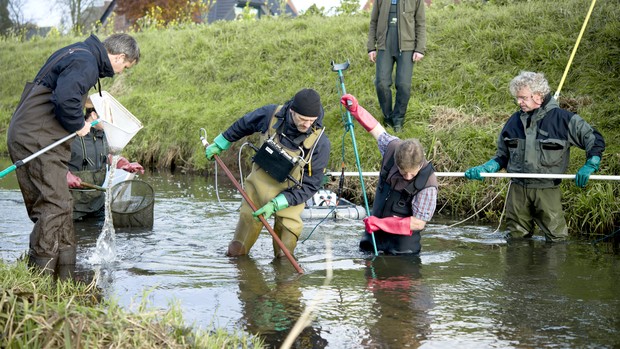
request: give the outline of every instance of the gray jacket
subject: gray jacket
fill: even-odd
[[[426,47],[425,4],[423,0],[399,0],[397,5],[398,17],[399,47],[399,51],[414,51],[424,54]],[[389,10],[391,5],[391,0],[376,0],[372,10],[369,29],[367,47],[368,52],[385,49],[388,25]]]
[[[605,142],[601,134],[578,115],[566,110],[559,108],[557,101],[548,94],[541,107],[529,113],[518,111],[511,116],[502,129],[497,142],[498,148],[494,158],[501,166],[511,173],[527,173],[564,174],[569,164],[571,146],[576,146],[586,151],[586,159],[596,155],[602,158],[602,154],[605,149]],[[559,185],[560,180],[546,179],[514,179],[517,183],[534,188],[547,188]]]

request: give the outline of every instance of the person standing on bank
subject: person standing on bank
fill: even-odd
[[[371,13],[367,45],[368,54],[370,61],[376,64],[375,85],[379,104],[383,114],[385,124],[392,127],[396,133],[402,130],[404,120],[411,93],[412,78],[414,62],[423,60],[426,46],[425,4],[423,0],[376,0]],[[396,64],[395,79],[396,96],[393,105],[391,87],[393,83],[392,76]]]
[[[569,164],[571,146],[575,146],[586,151],[586,162],[577,172],[575,182],[578,187],[585,187],[591,174],[598,170],[605,147],[605,142],[601,134],[576,114],[560,108],[557,101],[551,96],[548,82],[542,73],[523,71],[510,82],[509,88],[520,109],[509,118],[498,137],[496,155],[485,164],[467,169],[464,176],[469,179],[484,180],[480,173],[492,173],[504,168],[510,173],[564,174]],[[548,242],[564,241],[567,237],[568,231],[561,200],[560,179],[535,179],[513,178],[506,200],[506,222],[508,231],[507,238],[530,238],[537,224]]]
[[[22,159],[74,132],[80,137],[88,134],[91,127],[85,120],[83,109],[88,92],[101,78],[110,77],[139,62],[140,52],[136,41],[128,34],[113,34],[102,43],[94,34],[83,41],[65,47],[52,54],[31,83],[26,84],[19,103],[11,119],[7,136],[8,151],[13,162]],[[34,224],[30,237],[29,264],[51,274],[56,272],[62,277],[62,267],[74,267],[76,258],[76,242],[72,218],[72,200],[67,183],[67,168],[70,156],[71,142],[66,142],[46,152],[15,170],[28,215]]]
[[[258,215],[268,219],[275,214],[274,231],[292,255],[303,228],[301,216],[306,201],[318,191],[322,183],[330,152],[330,141],[324,133],[323,121],[324,113],[319,94],[314,89],[302,89],[290,100],[283,105],[270,104],[259,108],[245,115],[232,124],[227,130],[219,134],[206,149],[206,157],[211,160],[216,155],[229,148],[232,143],[257,132],[261,134],[261,148],[253,158],[254,162],[252,170],[245,182],[245,190],[249,198],[260,208],[254,212],[244,199],[240,209],[240,216],[233,238],[228,247],[227,256],[247,255],[257,239],[262,228]],[[274,241],[273,245],[275,258],[286,256]]]
[[[372,210],[372,215],[364,219],[366,230],[359,244],[361,250],[374,253],[374,248],[371,234],[374,234],[377,251],[393,255],[418,255],[421,249],[420,235],[426,224],[433,216],[436,206],[438,182],[432,164],[425,159],[423,149],[418,139],[410,139],[402,140],[386,132],[383,126],[367,111],[359,105],[355,97],[347,93],[341,98],[341,102],[361,125],[377,140],[379,150],[383,158]]]

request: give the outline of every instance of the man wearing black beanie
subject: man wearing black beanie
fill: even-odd
[[[292,255],[303,228],[301,216],[305,202],[313,196],[320,188],[328,161],[331,147],[330,142],[324,132],[323,121],[324,113],[319,94],[314,89],[301,89],[293,98],[282,105],[270,104],[259,108],[245,115],[236,121],[225,131],[217,136],[206,150],[206,157],[211,160],[243,137],[259,132],[261,148],[253,158],[254,163],[251,172],[245,181],[245,190],[250,200],[260,208],[254,212],[245,200],[242,203],[239,220],[233,238],[228,247],[227,256],[247,255],[257,239],[263,226],[257,216],[263,215],[266,220],[275,215],[274,231]],[[283,257],[285,254],[275,242],[273,245],[275,257]]]

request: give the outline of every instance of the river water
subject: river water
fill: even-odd
[[[187,324],[205,329],[223,328],[229,331],[261,335],[270,347],[279,347],[307,305],[319,301],[314,320],[299,336],[294,345],[299,348],[619,348],[620,341],[620,257],[586,242],[547,245],[541,237],[508,244],[494,228],[466,223],[452,228],[449,222],[431,222],[423,236],[423,249],[419,258],[373,257],[360,253],[356,247],[364,223],[356,220],[307,221],[295,254],[305,274],[298,274],[287,259],[273,261],[271,236],[264,231],[248,257],[228,258],[225,253],[236,223],[240,196],[225,178],[220,178],[217,192],[212,178],[157,173],[139,176],[155,188],[154,225],[152,229],[116,229],[117,260],[101,269],[100,285],[107,297],[114,297],[127,309],[136,309],[145,296],[152,307],[166,309],[173,303],[179,303]],[[31,226],[13,173],[0,180],[0,258],[11,263],[27,250]],[[90,221],[76,224],[78,240],[78,270],[92,270],[99,267],[88,264],[103,224]],[[328,267],[334,272],[331,282],[324,287]],[[326,256],[328,244],[333,252]],[[3,160],[3,169],[10,164]]]

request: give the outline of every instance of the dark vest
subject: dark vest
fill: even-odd
[[[77,137],[71,144],[71,159],[69,163],[69,170],[83,181],[92,184],[101,186],[104,182],[107,174],[107,165],[109,150],[108,144],[103,131],[99,130],[93,128],[89,134],[83,137]],[[73,212],[74,220],[94,213],[100,214],[104,213],[105,198],[105,194],[100,191],[88,189],[70,189],[74,201]]]
[[[311,157],[313,150],[324,131],[324,128],[313,127],[312,133],[300,136],[294,140],[294,143],[299,145],[303,150],[305,154],[303,161],[299,161],[290,172],[291,176],[300,183],[303,183],[303,167],[307,164],[311,164]],[[290,156],[295,157],[302,155],[301,150],[288,147],[282,143],[280,135],[284,132],[284,121],[277,127],[278,122],[281,122],[276,116],[283,106],[278,106],[272,115],[269,127],[266,132],[261,134],[259,141],[261,145],[268,139],[273,137],[273,141],[283,148]],[[268,169],[262,169],[264,170],[269,173]],[[312,170],[310,166],[310,174]]]
[[[394,159],[394,155],[397,145],[400,141],[396,140],[391,142],[384,156],[382,166],[373,204],[372,215],[381,218],[393,216],[402,217],[408,217],[413,215],[411,204],[415,196],[423,189],[430,187],[437,187],[438,183],[432,163],[427,162],[412,180],[406,181],[400,175]],[[388,254],[417,254],[421,251],[420,238],[420,231],[414,231],[411,236],[406,236],[391,234],[379,230],[373,233],[378,250]],[[372,236],[365,231],[359,245],[362,250],[374,252]]]

